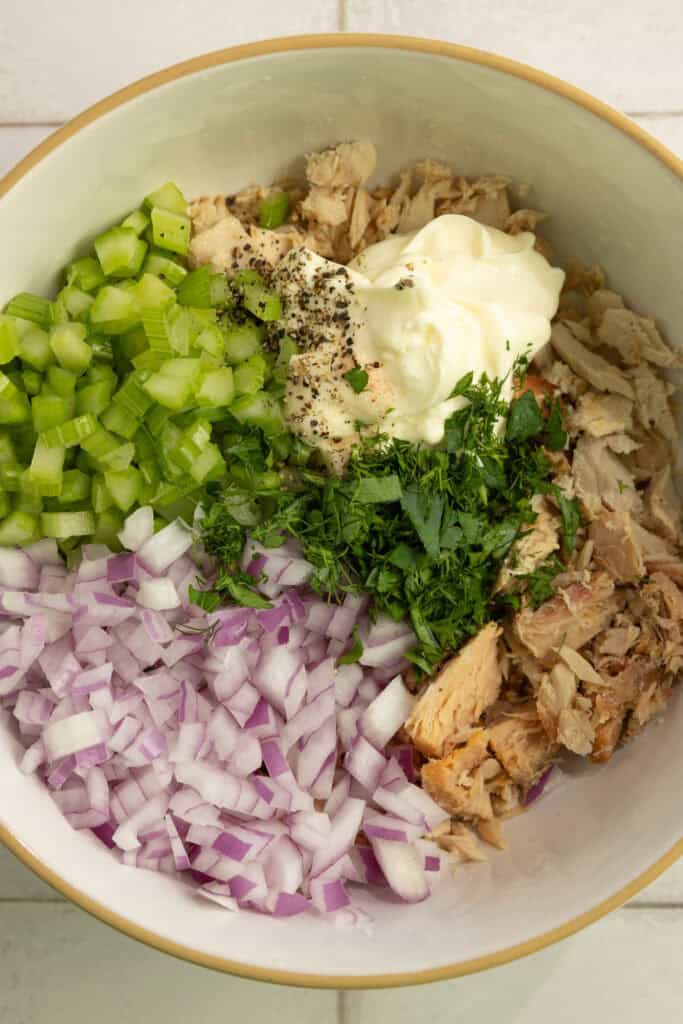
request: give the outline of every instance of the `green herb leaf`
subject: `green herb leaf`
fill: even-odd
[[[571,555],[575,549],[577,532],[581,524],[581,517],[579,504],[577,499],[570,499],[565,496],[558,486],[553,485],[551,489],[558,503],[561,515],[563,542],[563,546],[567,555]]]
[[[203,591],[198,589],[191,585],[188,589],[188,595],[191,602],[206,611],[210,613],[214,611],[220,606],[221,600],[219,595],[214,590]]]
[[[511,403],[506,430],[506,437],[509,442],[523,442],[541,433],[544,423],[542,413],[536,399],[531,391],[526,391]]]
[[[393,474],[382,477],[365,477],[360,479],[353,493],[354,500],[363,504],[375,504],[399,501],[402,495],[401,481],[397,475]]]
[[[550,412],[545,427],[545,442],[548,448],[552,450],[563,450],[567,441],[567,434],[563,426],[563,421],[561,407],[559,402],[555,399],[550,408]]]
[[[452,398],[461,396],[465,396],[472,387],[474,378],[474,374],[470,371],[459,379],[449,397]]]
[[[366,389],[369,379],[368,373],[360,367],[355,367],[343,374],[343,378],[349,383],[355,393],[361,393]]]
[[[228,594],[234,602],[242,606],[257,609],[269,609],[273,607],[272,603],[251,587],[229,576],[222,576],[220,579],[220,588]]]
[[[426,551],[433,559],[438,557],[440,547],[439,542],[444,504],[444,498],[440,495],[428,495],[421,492],[414,487],[404,492],[401,501],[401,506],[410,520]]]
[[[389,562],[400,569],[407,571],[415,569],[419,566],[422,555],[415,549],[410,547],[406,544],[399,544],[388,556]]]
[[[364,646],[359,635],[358,627],[356,626],[353,631],[353,635],[354,641],[352,646],[349,651],[337,658],[337,665],[348,665],[358,662],[364,651]]]

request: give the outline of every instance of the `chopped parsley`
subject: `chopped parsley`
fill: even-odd
[[[361,393],[366,389],[369,379],[368,373],[360,367],[354,367],[342,375],[345,380],[349,383],[355,393]]]
[[[363,653],[364,647],[359,635],[358,627],[356,626],[353,631],[353,644],[349,651],[342,655],[337,660],[339,665],[349,665],[358,662]]]

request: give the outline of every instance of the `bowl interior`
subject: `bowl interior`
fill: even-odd
[[[379,146],[379,180],[420,157],[444,158],[463,172],[508,174],[524,187],[522,204],[552,213],[548,233],[560,254],[606,265],[613,285],[638,309],[654,316],[674,344],[683,321],[683,296],[678,279],[678,246],[681,235],[681,180],[663,162],[619,128],[566,97],[496,67],[426,52],[368,46],[312,47],[209,66],[135,97],[84,127],[32,168],[0,201],[0,237],[13,243],[0,246],[0,301],[27,288],[44,291],[56,285],[55,271],[77,253],[85,240],[136,205],[142,195],[169,177],[177,180],[187,194],[228,191],[302,168],[302,154],[346,138],[370,138]],[[351,933],[306,916],[277,922],[255,914],[234,915],[205,903],[172,880],[118,866],[92,835],[73,832],[36,779],[22,776],[17,767],[18,745],[0,717],[0,826],[65,884],[167,947],[251,973],[292,972],[330,982],[382,975],[385,983],[492,955],[557,928],[600,904],[649,868],[680,840],[679,780],[683,772],[683,701],[675,699],[666,717],[603,768],[571,766],[533,810],[506,825],[509,852],[493,853],[487,864],[464,867],[440,883],[435,898],[417,906],[401,906],[382,893],[358,896],[373,922]]]

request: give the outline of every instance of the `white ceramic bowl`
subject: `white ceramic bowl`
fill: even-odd
[[[94,234],[132,208],[147,191],[171,176],[189,193],[231,190],[302,167],[301,154],[343,139],[368,138],[377,142],[381,159],[380,178],[427,154],[450,161],[462,172],[500,172],[532,186],[524,204],[552,212],[549,232],[560,253],[605,263],[614,284],[635,307],[655,315],[673,342],[683,339],[683,290],[680,285],[680,240],[683,235],[683,169],[675,157],[622,116],[567,85],[505,59],[440,43],[388,37],[326,37],[283,40],[214,53],[152,76],[100,103],[43,143],[0,184],[0,302],[23,289],[46,291],[56,284],[55,272]],[[679,695],[664,718],[603,768],[580,765],[529,812],[506,825],[509,852],[493,854],[488,864],[462,868],[426,903],[405,907],[381,894],[358,896],[375,921],[370,932],[340,930],[310,916],[275,921],[253,913],[236,916],[191,897],[190,890],[164,877],[119,866],[92,835],[72,831],[37,780],[21,775],[17,767],[18,746],[0,721],[0,838],[42,877],[99,918],[150,944],[199,963],[248,976],[304,985],[351,986],[403,984],[457,975],[497,964],[541,947],[581,927],[630,897],[683,853],[679,783],[683,775],[683,702]]]

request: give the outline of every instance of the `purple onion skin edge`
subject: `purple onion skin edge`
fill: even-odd
[[[551,765],[535,784],[531,786],[526,795],[524,801],[524,806],[527,807],[535,801],[541,796],[550,777],[553,771],[553,767]]]

